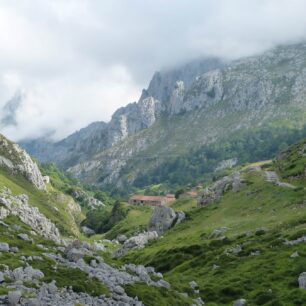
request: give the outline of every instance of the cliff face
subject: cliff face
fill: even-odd
[[[185,154],[193,148],[221,141],[240,131],[258,128],[269,123],[281,124],[286,121],[286,126],[300,126],[305,123],[306,99],[306,44],[279,47],[260,55],[227,63],[214,59],[199,61],[168,71],[155,74],[147,90],[144,90],[138,103],[133,103],[116,111],[108,124],[98,123],[90,126],[55,144],[41,157],[45,160],[54,161],[87,182],[102,185],[114,184],[119,188],[132,184],[139,174],[151,170],[171,156]],[[27,147],[31,153],[38,156],[36,147]]]
[[[37,165],[30,157],[26,152],[19,147],[19,145],[11,142],[2,135],[0,133],[0,166],[5,168],[13,174],[18,174],[22,175],[32,184],[37,188],[44,190],[46,187],[41,173]]]
[[[179,84],[189,87],[194,79],[198,76],[210,70],[225,65],[222,61],[213,58],[211,59],[197,60],[178,68],[163,72],[159,72],[155,73],[149,85],[148,89],[143,91],[138,103],[135,102],[119,109],[114,113],[109,123],[99,122],[95,122],[77,132],[58,142],[53,143],[45,139],[40,139],[21,142],[21,144],[28,152],[44,162],[55,162],[65,169],[88,159],[98,153],[113,146],[127,137],[152,126],[160,117],[162,113],[166,112],[170,114],[178,112],[177,108],[176,93],[180,96],[185,92],[178,88]],[[171,99],[173,105],[170,105],[169,96]]]

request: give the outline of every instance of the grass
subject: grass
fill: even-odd
[[[120,234],[124,234],[128,236],[132,235],[136,232],[146,230],[153,210],[153,208],[149,206],[141,206],[131,205],[126,203],[125,205],[128,211],[126,218],[119,222],[109,231],[106,233],[105,237],[109,239],[114,239]]]
[[[166,306],[171,305],[182,306],[191,305],[192,303],[192,299],[184,297],[178,293],[171,290],[168,290],[164,288],[153,287],[142,283],[137,284],[129,285],[124,286],[126,292],[129,296],[136,297],[136,296],[147,306]]]
[[[14,176],[9,175],[4,169],[0,169],[0,188],[7,187],[11,189],[14,195],[23,194],[27,194],[29,197],[29,201],[30,205],[37,207],[41,213],[42,213],[54,223],[58,228],[63,235],[68,236],[72,235],[77,237],[79,234],[79,230],[74,218],[82,219],[81,215],[74,216],[72,211],[68,206],[69,202],[74,200],[69,197],[57,191],[47,193],[43,191],[37,189],[33,186],[23,177],[18,175]]]
[[[196,297],[187,284],[194,279],[200,286],[200,295],[207,305],[230,305],[235,299],[244,298],[248,300],[248,305],[306,305],[306,291],[298,289],[297,279],[300,273],[306,271],[306,245],[287,246],[283,244],[284,240],[299,237],[306,232],[306,207],[301,205],[306,197],[306,191],[302,188],[293,189],[281,187],[265,182],[264,170],[259,172],[245,172],[243,175],[248,185],[236,193],[230,191],[226,193],[219,203],[200,208],[196,208],[195,200],[179,200],[172,204],[175,209],[181,209],[187,212],[188,220],[165,233],[162,238],[149,244],[145,249],[131,252],[120,259],[126,262],[132,262],[156,267],[158,271],[163,272],[165,279],[171,283],[176,290],[187,293],[191,296]],[[211,233],[215,228],[228,227],[225,239],[210,238]],[[226,255],[227,250],[237,245],[242,246],[242,250],[239,254],[230,253]],[[301,257],[289,258],[294,251],[298,251]],[[260,251],[260,256],[250,256],[251,252]],[[221,268],[213,269],[214,264]],[[257,230],[263,228],[267,230]]]

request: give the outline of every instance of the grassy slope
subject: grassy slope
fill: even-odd
[[[69,196],[63,196],[60,192],[55,189],[50,187],[48,193],[38,190],[29,183],[26,179],[21,176],[13,176],[9,175],[5,170],[0,169],[0,188],[6,187],[10,188],[15,195],[20,194],[27,194],[29,197],[29,201],[30,205],[37,207],[40,211],[42,213],[53,222],[59,229],[62,234],[66,236],[73,235],[79,235],[79,231],[76,223],[74,217],[81,220],[82,216],[81,215],[73,216],[71,212],[67,206],[68,202],[72,200]]]
[[[306,304],[306,292],[298,288],[297,278],[301,272],[306,271],[306,247],[304,243],[293,246],[287,246],[282,243],[287,239],[293,239],[306,233],[306,206],[302,204],[306,197],[306,190],[302,187],[292,189],[275,186],[264,181],[264,171],[259,172],[245,172],[247,186],[237,193],[227,192],[219,203],[201,208],[195,208],[195,202],[186,200],[179,201],[174,204],[175,209],[187,210],[189,219],[166,233],[163,238],[150,244],[147,248],[127,254],[123,261],[155,266],[160,271],[165,272],[165,278],[171,282],[180,292],[187,292],[192,295],[188,282],[192,280],[197,281],[200,287],[200,296],[210,305],[230,305],[236,298],[245,298],[249,301],[249,305],[301,305]],[[225,226],[229,228],[224,240],[210,238],[210,234],[214,229]],[[225,255],[224,250],[242,244],[242,253]],[[305,179],[300,177],[294,179],[297,186],[305,185]],[[301,256],[297,258],[289,258],[294,251],[298,251]],[[250,256],[251,251],[260,251],[260,256]],[[256,230],[263,227],[267,229],[266,233]],[[289,160],[284,160],[278,163],[285,165]],[[213,265],[219,265],[220,269],[213,269]]]

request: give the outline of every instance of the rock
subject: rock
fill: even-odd
[[[0,251],[3,252],[3,251],[8,252],[9,250],[9,244],[8,243],[0,242]]]
[[[185,213],[183,212],[178,212],[176,213],[172,208],[165,206],[159,206],[155,207],[148,226],[149,231],[155,231],[160,235],[173,226],[178,224],[184,220],[185,218]]]
[[[40,279],[44,277],[44,276],[43,272],[30,266],[29,266],[25,268],[24,269],[24,278],[27,279],[31,280],[36,279]]]
[[[95,234],[95,231],[85,226],[82,226],[81,229],[82,232],[86,235],[90,236]]]
[[[29,236],[26,234],[21,233],[16,236],[22,240],[27,241],[31,241],[31,237],[30,239]]]
[[[10,250],[10,252],[14,253],[18,253],[19,252],[19,248],[17,247],[12,247],[11,245]]]
[[[196,305],[200,306],[204,306],[205,304],[203,300],[202,301],[201,297],[199,297],[193,300],[196,304]]]
[[[14,306],[18,305],[18,304],[20,300],[22,295],[21,291],[10,291],[8,294],[8,303],[10,306]]]
[[[190,283],[189,281],[189,285],[191,289],[196,290],[194,289],[198,288],[198,284],[194,281],[191,281]]]
[[[80,259],[82,259],[85,255],[84,251],[79,249],[73,248],[72,249],[68,251],[67,256],[68,260],[71,261],[76,262]]]
[[[247,301],[244,299],[239,299],[235,301],[234,300],[233,306],[243,306],[247,305]]]
[[[220,268],[220,266],[215,264],[214,264],[212,269],[215,270]]]
[[[120,243],[124,243],[128,238],[124,235],[119,235],[117,238],[118,242]]]
[[[38,189],[45,190],[46,188],[42,175],[37,165],[26,152],[22,149],[17,144],[13,143],[0,134],[0,152],[1,150],[0,166],[7,168],[11,173],[16,174],[20,174],[25,177],[28,181]]]
[[[299,276],[298,278],[299,288],[302,289],[306,289],[306,272],[302,272]]]
[[[4,282],[5,281],[4,274],[3,272],[0,272],[0,283]]]
[[[250,254],[250,256],[258,256],[262,253],[258,250],[254,251],[253,250]]]
[[[205,188],[204,190],[198,199],[198,205],[201,206],[207,205],[215,202],[219,201],[222,195],[229,190],[233,189],[233,192],[238,192],[241,188],[245,186],[245,182],[243,178],[241,176],[240,172],[236,172],[232,174],[233,175],[223,177],[215,182],[209,187]]]
[[[102,243],[94,242],[94,245],[93,243],[95,250],[100,251],[105,251],[105,247]]]
[[[296,251],[289,256],[292,258],[294,258],[299,257],[299,253]]]
[[[215,172],[228,168],[232,168],[237,164],[238,160],[237,158],[230,158],[232,159],[223,160],[219,163],[215,169]]]
[[[213,230],[213,231],[210,236],[210,238],[217,238],[222,236],[222,235],[229,229],[225,227],[221,227],[221,228]]]
[[[126,253],[131,249],[136,248],[143,248],[149,241],[154,240],[158,238],[158,235],[156,231],[148,231],[150,232],[145,232],[132,237],[125,241],[122,247],[114,252],[113,255],[116,257],[120,256]]]
[[[171,287],[171,285],[166,281],[162,279],[158,280],[156,284],[158,285],[156,286],[163,287],[169,290]]]
[[[153,213],[149,222],[149,226],[148,227],[149,231],[155,231],[159,234],[161,234],[171,227],[174,223],[176,216],[175,212],[172,208],[164,206],[157,206],[156,208],[155,206]]]
[[[28,200],[28,196],[20,194],[22,195],[13,196],[8,188],[4,188],[0,193],[0,203],[4,204],[6,210],[11,214],[19,217],[22,222],[30,226],[35,232],[40,233],[40,235],[49,240],[55,241],[58,244],[61,240],[59,231],[55,225],[41,213],[39,212],[38,208],[33,206],[29,205]],[[20,227],[21,226],[17,225],[13,227],[16,231],[20,231]],[[22,239],[22,236],[19,237]]]
[[[0,209],[0,220],[3,219],[4,219],[10,214],[9,210],[8,210],[5,208],[1,206]]]

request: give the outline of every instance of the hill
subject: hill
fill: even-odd
[[[162,237],[150,243],[143,249],[131,251],[121,257],[116,261],[154,266],[175,289],[193,298],[201,297],[205,301],[205,305],[232,305],[236,300],[245,299],[248,305],[304,305],[306,301],[306,292],[301,284],[306,267],[305,263],[306,249],[305,243],[306,225],[305,153],[306,141],[304,140],[283,152],[273,161],[247,165],[233,170],[241,184],[232,189],[231,173],[225,178],[219,178],[202,193],[202,203],[208,203],[199,207],[196,201],[191,199],[180,199],[170,206],[176,210],[183,210],[187,217],[183,222],[164,233]],[[128,233],[137,227],[139,217],[132,220],[133,209],[126,219],[119,222],[113,229],[117,234]],[[155,305],[139,285],[137,294],[149,305]],[[139,213],[141,208],[137,211],[142,217],[142,223],[147,223],[150,217]],[[195,289],[191,288],[190,282],[196,282]],[[222,190],[220,197],[216,197],[220,190]],[[132,293],[136,289],[130,289]]]
[[[152,184],[161,183],[170,187],[183,185],[191,181],[200,181],[213,172],[219,164],[229,159],[236,160],[238,164],[270,158],[282,149],[306,136],[305,131],[305,79],[306,47],[304,43],[295,45],[281,46],[259,55],[230,62],[224,62],[214,59],[193,62],[176,69],[155,74],[147,90],[143,91],[138,103],[133,103],[116,111],[109,123],[96,123],[57,143],[42,144],[38,141],[23,144],[31,153],[42,160],[53,161],[86,183],[104,187],[125,193],[132,191],[134,187],[139,188]]]

